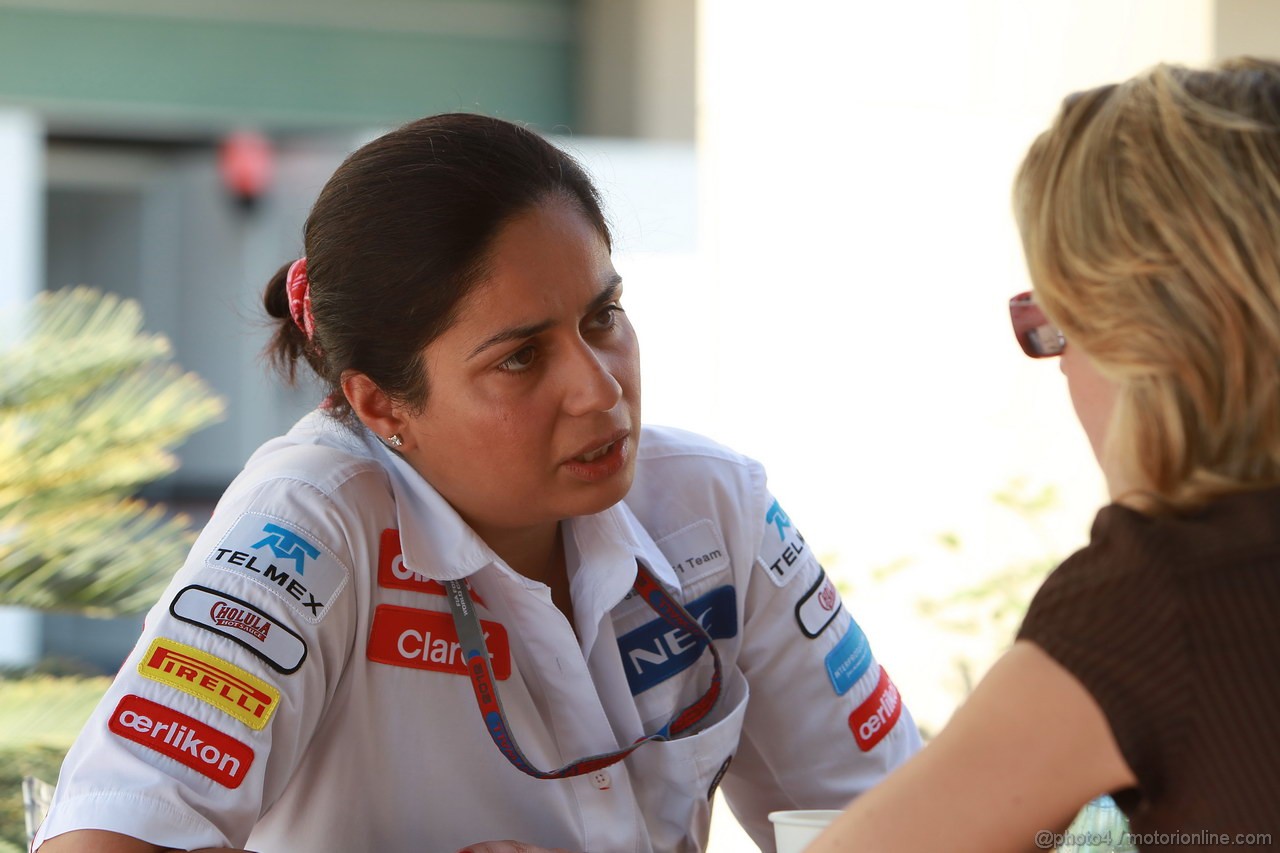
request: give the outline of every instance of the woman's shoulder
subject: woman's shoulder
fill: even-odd
[[[676,464],[703,464],[711,467],[742,468],[759,468],[760,463],[712,439],[697,433],[669,426],[645,425],[642,429],[637,458],[640,463],[653,463],[663,461],[670,461]]]
[[[767,491],[765,471],[758,462],[702,435],[674,428],[645,426],[637,453],[636,477],[625,503],[643,520],[665,530],[676,525],[707,519],[720,526],[742,527],[749,518],[757,526],[763,523]]]
[[[318,493],[331,497],[353,479],[360,478],[387,481],[386,469],[369,446],[356,434],[322,414],[313,413],[302,420],[286,434],[267,441],[252,454],[228,491],[233,492],[278,480],[290,480],[307,484]]]

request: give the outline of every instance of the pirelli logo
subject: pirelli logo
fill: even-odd
[[[279,703],[280,693],[273,686],[228,662],[197,649],[166,638],[156,638],[137,667],[141,675],[192,695],[257,730],[263,730]]]

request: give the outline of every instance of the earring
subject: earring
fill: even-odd
[[[400,435],[397,433],[392,435],[385,439],[385,443],[390,447],[395,448],[399,448],[403,445],[403,441]]]

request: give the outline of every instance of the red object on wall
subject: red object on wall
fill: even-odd
[[[274,150],[269,140],[260,134],[250,131],[238,131],[226,136],[220,147],[218,161],[219,173],[228,191],[244,204],[252,204],[268,190],[274,175]]]

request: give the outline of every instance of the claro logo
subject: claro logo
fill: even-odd
[[[886,670],[881,665],[879,679],[871,695],[852,712],[848,722],[859,748],[865,752],[870,751],[891,731],[901,715],[902,707],[898,689],[889,678]]]
[[[398,529],[384,529],[381,534],[377,580],[379,587],[413,591],[442,596],[446,595],[445,587],[441,583],[414,572],[407,568],[404,563],[401,541]],[[478,604],[485,605],[483,598],[468,585],[470,595]]]
[[[469,671],[463,657],[451,614],[390,605],[379,605],[376,609],[367,649],[368,660],[394,666],[466,675]],[[510,650],[507,632],[501,624],[486,620],[480,620],[495,679],[506,680],[511,674]]]
[[[234,789],[240,785],[254,759],[253,750],[246,745],[200,721],[167,707],[131,694],[123,697],[109,720],[108,727],[114,734],[174,759],[185,766],[225,787]]]

